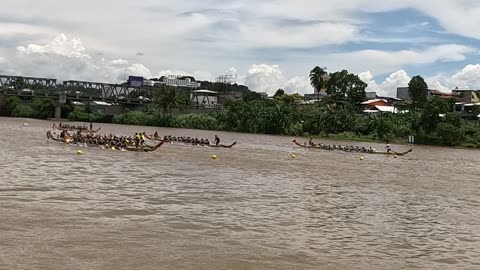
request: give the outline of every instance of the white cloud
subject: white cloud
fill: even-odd
[[[358,77],[364,82],[368,85],[366,89],[367,92],[375,92],[379,93],[381,90],[377,83],[376,83],[374,79],[374,75],[369,71],[365,71],[367,72],[362,72],[358,74]]]
[[[424,0],[420,1],[412,0],[386,0],[382,1],[360,0],[337,0],[334,5],[324,4],[318,7],[320,3],[316,0],[291,1],[289,0],[280,0],[276,1],[266,1],[257,4],[257,7],[254,12],[259,16],[283,16],[291,18],[310,19],[314,20],[320,18],[323,20],[341,20],[355,22],[361,20],[355,15],[361,12],[380,12],[411,8],[416,10],[433,18],[448,32],[474,38],[480,38],[480,29],[478,26],[480,23],[480,2],[469,0]]]
[[[258,21],[251,23],[247,23],[241,26],[239,33],[235,32],[231,34],[236,36],[236,42],[241,41],[250,47],[285,47],[306,48],[324,45],[337,44],[341,44],[355,39],[358,35],[359,30],[356,26],[344,23],[316,23],[304,25],[279,27],[275,25],[270,25],[263,21]]]
[[[426,80],[430,88],[437,89],[444,92],[449,92],[457,87],[460,89],[480,89],[480,64],[469,64],[461,70],[457,72],[452,75],[444,74],[439,74],[425,79]]]
[[[309,93],[313,93],[308,77],[296,76],[287,80],[281,69],[278,65],[258,64],[252,65],[244,76],[239,76],[239,82],[249,87],[252,91],[265,92],[273,96],[277,90],[281,88],[287,93],[297,93],[302,94]]]
[[[476,51],[476,49],[462,45],[452,44],[435,46],[422,51],[407,50],[395,51],[369,50],[354,51],[345,53],[331,54],[323,57],[323,61],[330,66],[340,69],[344,67],[347,67],[354,72],[359,72],[363,70],[369,70],[377,74],[389,72],[403,68],[405,65],[418,64],[426,64],[440,62],[447,62],[462,61],[466,59],[466,55]]]
[[[411,79],[408,75],[406,71],[402,70],[393,73],[388,76],[384,81],[379,84],[377,84],[373,77],[372,73],[370,71],[361,73],[359,74],[359,78],[363,81],[368,84],[366,91],[371,91],[376,92],[380,96],[387,96],[396,97],[396,91],[397,87],[401,87],[408,86],[408,84]]]
[[[441,2],[432,0],[428,0],[424,1],[416,1],[415,6],[426,14],[427,14],[435,18],[446,30],[448,32],[478,39],[480,38],[480,29],[478,26],[480,23],[480,2],[466,0],[462,1],[454,0],[445,0]],[[453,18],[456,23],[451,23]]]
[[[261,92],[265,92],[271,95],[273,95],[278,89],[282,87],[285,81],[285,78],[283,74],[278,65],[255,64],[250,67],[244,79],[244,84],[254,91]]]
[[[8,57],[0,56],[0,72],[8,74],[56,78],[60,80],[85,80],[105,82],[120,82],[130,75],[136,75],[151,78],[154,73],[145,65],[138,63],[132,63],[128,60],[121,58],[111,60],[99,57],[89,52],[80,39],[69,39],[65,34],[61,34],[49,42],[16,47],[16,52]],[[378,67],[373,70],[360,73],[359,77],[368,84],[367,91],[374,91],[383,96],[395,96],[396,88],[402,86],[407,86],[410,78],[406,71],[402,69],[392,73],[380,83],[375,82],[374,76],[387,70],[392,70],[403,63],[420,63],[450,61],[455,61],[465,59],[465,54],[474,51],[468,47],[453,44],[433,47],[422,51],[400,51],[396,52],[368,51],[353,52],[348,55],[344,54],[336,58],[339,62],[353,59]],[[304,94],[313,92],[307,77],[303,76],[291,76],[287,77],[279,65],[255,64],[250,66],[245,73],[238,72],[236,68],[230,68],[224,73],[237,75],[237,81],[246,85],[254,91],[265,92],[273,95],[277,89],[282,88],[288,93],[297,93]],[[430,88],[447,91],[456,87],[480,89],[480,64],[472,64],[466,66],[454,74],[439,74],[425,78]],[[198,80],[213,80],[214,76],[210,72],[197,70],[190,72],[172,69],[167,69],[159,71],[157,76],[168,75],[192,75]],[[333,73],[336,69],[330,69]]]
[[[283,89],[288,93],[292,93],[307,94],[313,93],[313,89],[308,78],[306,77],[297,76],[290,79],[284,84]]]
[[[422,27],[433,21],[440,23],[446,32],[480,39],[480,2],[469,0],[416,1],[412,0],[337,0],[333,5],[316,0],[232,1],[208,0],[204,1],[186,0],[180,5],[174,0],[144,1],[106,0],[99,1],[85,0],[79,5],[71,1],[53,0],[49,1],[3,0],[0,12],[0,47],[27,43],[39,44],[48,37],[57,33],[69,33],[81,39],[83,43],[63,39],[59,47],[66,51],[59,51],[53,43],[50,47],[19,47],[26,53],[39,53],[81,57],[87,55],[95,59],[95,52],[101,52],[109,59],[124,59],[131,63],[141,63],[155,71],[169,67],[184,69],[202,79],[211,78],[211,74],[222,74],[224,67],[233,65],[242,70],[246,69],[253,63],[271,62],[274,58],[288,76],[302,76],[313,61],[321,62],[332,70],[347,68],[354,72],[369,70],[375,74],[381,74],[401,69],[410,64],[424,64],[463,60],[474,49],[460,45],[443,45],[416,51],[417,44],[402,44],[402,49],[397,51],[381,50],[364,50],[347,53],[331,53],[338,48],[331,49],[323,45],[348,44],[355,48],[355,43],[365,41],[383,43],[405,41],[403,36],[391,38],[373,35],[371,30],[383,26],[369,24],[376,14],[365,16],[364,12],[381,12],[402,9],[415,9],[431,18],[420,17],[421,21],[413,21],[411,25]],[[426,47],[439,42],[445,35],[436,36],[433,32],[421,37]],[[300,50],[276,50],[283,48],[309,48],[307,54],[298,56]],[[87,46],[89,50],[83,50],[77,45]],[[188,63],[187,67],[178,66],[178,63]],[[29,10],[24,16],[19,10]],[[137,52],[144,53],[141,61]],[[55,16],[51,16],[52,9],[56,11]],[[167,22],[169,27],[160,27]],[[432,23],[431,28],[436,28],[436,23]],[[416,31],[412,26],[408,31]]]
[[[52,32],[52,29],[48,27],[39,26],[35,25],[20,23],[2,22],[0,20],[0,37],[9,37],[17,35],[20,33],[24,35],[47,35]]]
[[[194,71],[193,74],[193,76],[196,80],[201,81],[213,81],[214,79],[214,77],[210,72],[206,71]]]
[[[424,78],[429,88],[439,90],[443,92],[450,92],[457,87],[461,89],[480,89],[480,64],[471,64],[466,66],[461,70],[453,74],[437,74],[437,75]],[[399,70],[389,75],[384,81],[379,84],[374,80],[373,74],[369,71],[360,73],[359,78],[368,84],[366,91],[372,91],[377,92],[378,95],[383,96],[396,96],[396,87],[406,87],[411,79],[405,70]]]
[[[460,72],[459,72],[452,76],[452,82],[454,85],[454,87],[464,88],[465,89],[469,88],[473,88],[477,89],[480,88],[480,64],[471,65],[473,64],[465,66]]]
[[[82,43],[79,39],[68,39],[63,33],[56,36],[54,40],[49,43],[45,45],[30,44],[26,47],[22,46],[19,46],[15,49],[20,53],[28,55],[33,54],[52,54],[71,58],[76,57],[80,58],[81,57],[89,58],[91,57],[83,52],[85,52],[85,48]]]
[[[227,69],[224,73],[226,75],[237,75],[237,69],[233,67],[231,67]]]
[[[126,69],[127,74],[131,75],[132,76],[140,76],[146,78],[150,78],[152,77],[151,72],[148,68],[141,64],[134,64],[127,68]],[[122,77],[118,78],[121,79]]]
[[[158,73],[158,77],[174,75],[183,76],[192,76],[191,74],[182,70],[173,70],[167,69],[169,70],[162,70]]]
[[[44,44],[30,44],[26,46],[18,46],[15,53],[2,64],[1,71],[16,75],[44,77],[49,77],[61,80],[82,80],[106,82],[116,82],[123,81],[124,77],[131,75],[136,75],[148,77],[151,76],[150,70],[142,64],[135,64],[129,65],[128,61],[123,59],[118,59],[110,61],[103,58],[98,58],[87,53],[85,48],[80,39],[68,39],[65,34],[60,34],[52,40]]]
[[[110,64],[110,65],[114,66],[118,66],[122,67],[128,65],[128,60],[120,59],[115,59],[117,60],[112,60]]]

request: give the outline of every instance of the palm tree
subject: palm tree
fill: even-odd
[[[311,85],[314,87],[315,91],[318,95],[318,99],[319,101],[320,92],[325,86],[326,81],[324,78],[326,74],[327,76],[326,67],[320,68],[322,67],[316,66],[310,71],[310,75],[309,76]]]
[[[178,109],[183,110],[187,102],[184,96],[180,94],[177,90],[177,89],[165,86],[163,86],[155,97],[155,100],[154,100],[157,105],[163,109],[163,113],[164,117],[167,112],[171,115],[173,109]]]

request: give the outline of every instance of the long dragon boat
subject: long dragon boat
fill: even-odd
[[[404,152],[397,152],[393,151],[389,152],[382,152],[374,150],[366,149],[364,150],[366,151],[345,151],[348,152],[359,153],[384,155],[399,156],[403,156],[413,151],[413,149],[410,149]],[[316,144],[315,145],[311,145],[306,142],[302,144],[298,142],[295,139],[291,141],[296,145],[303,148],[311,149],[330,150],[336,150],[334,149],[329,149],[325,148],[320,145]]]
[[[217,144],[219,145],[213,144],[209,144],[211,143],[205,144],[195,143],[182,141],[166,140],[158,136],[153,136],[145,134],[147,133],[142,133],[142,134],[146,139],[151,140],[158,142],[162,142],[167,143],[181,145],[186,145],[199,146],[217,148],[231,148],[237,144],[237,142],[236,141],[230,144]]]
[[[66,132],[70,131],[71,132],[75,132],[80,131],[84,133],[96,133],[100,131],[101,127],[97,128],[99,129],[93,130],[93,129],[91,130],[87,128],[69,127],[62,127],[58,126],[55,124],[53,124],[52,128],[58,130],[64,131]]]
[[[99,148],[109,150],[129,151],[142,152],[152,152],[156,150],[161,147],[164,143],[165,142],[160,142],[153,146],[147,145],[143,145],[136,147],[130,144],[125,147],[119,148],[119,147],[103,145],[91,145],[84,143],[80,143],[79,146],[83,146],[95,148]],[[50,129],[46,134],[48,139],[56,142],[65,144],[70,145],[77,145],[73,143],[73,139],[67,135],[66,136],[65,138],[56,137],[52,134]]]

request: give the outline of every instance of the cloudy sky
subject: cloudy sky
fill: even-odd
[[[405,86],[413,75],[423,75],[430,87],[444,91],[454,88],[480,88],[480,1],[472,0],[338,0],[334,1],[314,0],[155,0],[90,0],[76,1],[54,0],[3,0],[0,12],[0,74],[50,77],[62,80],[70,79],[117,82],[129,75],[156,77],[167,74],[190,74],[201,80],[212,80],[219,74],[237,74],[239,82],[247,85],[253,90],[274,93],[276,89],[283,88],[288,92],[309,93],[313,91],[308,82],[308,72],[316,65],[327,67],[330,72],[346,69],[357,74],[369,85],[369,89],[383,95],[394,95],[397,86]]]

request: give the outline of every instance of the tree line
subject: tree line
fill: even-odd
[[[302,104],[302,96],[295,94],[288,94],[280,88],[272,98],[267,98],[242,86],[224,86],[235,87],[244,94],[242,99],[237,101],[226,101],[222,110],[200,113],[184,113],[190,102],[189,91],[167,86],[154,89],[154,100],[141,111],[128,111],[113,117],[108,117],[88,106],[80,107],[72,107],[63,111],[69,119],[79,121],[111,122],[115,123],[167,127],[202,129],[299,136],[316,136],[355,140],[368,140],[396,142],[406,142],[408,136],[414,135],[417,143],[426,144],[473,147],[480,148],[480,122],[462,119],[454,110],[454,100],[444,100],[437,97],[429,98],[427,85],[421,76],[414,76],[409,83],[410,102],[398,105],[405,108],[405,112],[397,113],[363,114],[360,103],[365,100],[367,84],[356,75],[345,70],[328,73],[325,68],[315,67],[309,73],[310,82],[316,93],[324,92],[327,96],[320,101],[312,104]],[[18,100],[7,102],[10,115],[15,116],[45,118],[53,116],[54,107],[36,100],[33,107],[21,104]],[[213,83],[207,86],[213,90],[221,89],[221,84]]]

